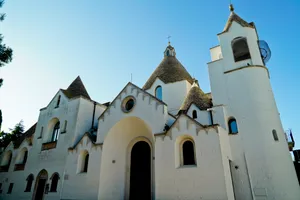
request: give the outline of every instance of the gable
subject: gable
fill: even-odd
[[[133,87],[134,89],[138,90],[138,93],[142,93],[145,95],[143,96],[148,96],[149,98],[154,100],[158,103],[165,106],[167,105],[162,101],[151,94],[142,89],[135,85],[130,82],[121,90],[121,91],[110,104],[103,113],[99,116],[98,120],[102,118],[103,118],[103,116],[107,113],[105,112],[109,112],[110,108],[114,105],[117,99],[121,99],[122,97],[122,93],[124,93],[129,87]]]
[[[255,30],[255,26],[253,22],[249,23],[244,20],[240,17],[234,12],[231,12],[231,13],[224,28],[222,32],[218,34],[218,35],[228,32],[233,24],[235,23],[235,24],[240,26],[243,27],[254,28]]]
[[[65,94],[63,93],[61,89],[60,89],[51,100],[46,107],[45,107],[39,110],[43,110],[46,109],[51,108],[53,109],[57,107],[57,104],[59,96],[60,96],[60,99],[59,106],[67,104],[67,103],[69,100]]]
[[[101,144],[104,140],[110,129],[120,121],[124,119],[129,117],[133,117],[138,118],[142,120],[150,127],[153,133],[162,131],[168,118],[167,105],[163,102],[152,95],[133,84],[129,82],[124,88],[101,115],[98,119],[98,123],[97,142]],[[132,100],[132,109],[128,111],[124,110],[126,105],[129,100]]]

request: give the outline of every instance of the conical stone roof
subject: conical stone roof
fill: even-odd
[[[193,79],[191,76],[184,67],[177,59],[175,56],[175,54],[171,55],[165,54],[164,58],[152,74],[143,87],[144,91],[150,88],[157,78],[158,78],[166,84],[169,83],[173,83],[179,81],[185,80],[191,83],[192,84],[193,83]],[[174,51],[173,47],[169,45],[166,50]]]
[[[91,99],[81,79],[79,75],[70,85],[66,90],[62,89],[63,93],[69,98],[73,98],[75,97],[82,96],[86,98],[91,100]]]
[[[210,99],[209,95],[205,94],[200,88],[197,83],[197,81],[195,81],[188,93],[183,103],[180,108],[180,111],[187,111],[191,105],[192,104],[194,103],[200,110],[205,110],[212,107],[211,99]]]

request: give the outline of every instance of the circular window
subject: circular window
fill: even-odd
[[[124,99],[123,103],[122,108],[124,112],[130,112],[133,108],[135,104],[135,99],[132,97],[128,97]]]

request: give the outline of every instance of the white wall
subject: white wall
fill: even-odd
[[[168,119],[167,106],[149,95],[140,89],[134,86],[135,85],[128,84],[121,94],[116,98],[114,102],[112,102],[110,106],[99,119],[98,126],[97,139],[97,143],[103,143],[107,134],[112,127],[118,122],[125,117],[132,117],[130,116],[138,117],[144,120],[147,125],[152,128],[152,132],[153,134],[157,133],[161,133]],[[122,104],[124,99],[132,95],[135,99],[135,105],[131,112],[127,113],[122,111]]]
[[[166,103],[168,106],[168,110],[171,114],[176,115],[178,112],[187,94],[191,87],[191,84],[187,81],[183,80],[178,82],[165,84],[158,78],[157,78],[150,88],[146,91],[155,96],[155,91],[156,87],[160,85],[162,88],[162,92],[163,96],[162,101]]]
[[[182,115],[168,132],[167,136],[157,136],[155,146],[155,169],[156,199],[170,200],[177,199],[233,199],[228,197],[225,180],[222,160],[222,156],[219,138],[218,128],[216,129],[212,128],[202,129],[186,117]],[[197,166],[184,166],[178,167],[175,160],[178,159],[179,150],[176,146],[178,143],[177,139],[192,138],[195,144],[196,160]]]
[[[9,146],[6,150],[11,149],[13,152],[13,157],[9,171],[0,173],[1,177],[3,192],[0,196],[1,199],[9,199],[13,200],[18,199],[31,199],[33,194],[36,179],[39,172],[44,168],[48,173],[48,182],[51,186],[51,180],[49,180],[53,173],[57,172],[61,178],[58,183],[57,192],[45,194],[45,200],[52,199],[59,199],[62,194],[65,170],[69,168],[72,169],[72,165],[66,166],[68,155],[69,157],[68,148],[73,146],[75,133],[83,135],[91,126],[93,107],[93,102],[82,98],[67,99],[61,91],[59,91],[46,108],[41,109],[33,140],[33,145],[29,146],[27,142],[23,142],[21,146],[17,149],[13,149],[13,145]],[[66,132],[60,134],[57,143],[56,148],[48,150],[41,151],[42,145],[44,143],[50,142],[55,122],[60,120],[60,130],[62,133],[65,119],[68,122]],[[90,193],[86,196],[97,198],[98,193],[99,167],[100,157],[96,159],[99,154],[93,153],[90,157],[98,164],[90,166],[95,173],[98,172],[97,179],[94,175],[89,180],[90,185],[92,185],[97,189]],[[19,152],[24,146],[28,149],[28,157],[27,162],[23,171],[13,171],[16,159]],[[24,192],[27,183],[26,179],[31,172],[35,177],[32,187],[31,192]],[[105,107],[97,105],[95,116],[95,124],[97,124],[97,118],[103,111]],[[6,194],[10,182],[14,183],[14,186],[12,194]],[[60,103],[58,108],[56,108],[58,95],[61,95]],[[43,126],[43,133],[41,138],[41,129]],[[71,191],[63,190],[63,191],[67,193]],[[71,160],[74,159],[71,155]]]
[[[76,124],[76,128],[74,140],[74,144],[76,144],[82,137],[85,133],[86,132],[90,130],[92,126],[92,121],[94,106],[93,102],[89,100],[82,98],[81,97],[80,102],[79,110],[77,114]],[[99,117],[103,112],[105,110],[105,106],[96,105],[96,109],[94,121],[94,126],[99,124],[97,123]]]
[[[213,61],[214,61],[218,60],[222,58],[222,54],[220,46],[218,46],[220,45],[216,46],[210,49],[211,59]]]
[[[154,134],[162,132],[169,117],[166,105],[165,105],[138,88],[129,83],[117,98],[99,119],[99,123],[97,135],[97,143],[103,143],[103,150],[102,154],[99,191],[99,195],[98,199],[123,199],[125,195],[128,198],[128,186],[129,176],[128,172],[130,168],[129,159],[129,154],[134,143],[140,140],[144,140],[147,141],[154,152]],[[129,96],[135,97],[135,104],[133,108],[129,113],[123,112],[122,108],[123,100]],[[154,185],[152,191],[154,194]]]
[[[66,163],[65,175],[68,177],[64,182],[64,186],[62,192],[62,199],[77,199],[94,200],[98,198],[99,181],[100,171],[101,149],[101,145],[97,145],[93,144],[87,136],[84,136],[80,142],[75,149],[69,151]],[[85,173],[77,173],[78,162],[80,153],[85,150],[88,151],[89,155],[88,171]]]
[[[255,198],[258,199],[298,199],[300,195],[300,191],[291,157],[289,153],[274,97],[270,83],[267,69],[259,66],[263,65],[260,55],[257,40],[258,40],[255,29],[249,28],[244,28],[234,22],[228,32],[219,35],[220,44],[222,51],[223,59],[208,64],[212,95],[214,105],[225,105],[225,120],[232,116],[236,118],[239,131],[238,135],[230,135],[229,138],[231,148],[233,165],[238,169],[233,168],[233,176],[236,198],[243,200]],[[251,56],[251,60],[234,63],[231,45],[231,41],[238,36],[247,37],[248,44]],[[274,141],[272,134],[273,128],[278,132],[279,142]],[[249,62],[250,67],[228,72],[228,70],[238,69],[243,66],[247,66]],[[223,121],[219,114],[216,119]]]
[[[194,104],[192,104],[188,110],[187,115],[191,117],[192,119],[193,117],[193,111],[196,110],[197,114],[197,118],[195,118],[196,121],[203,125],[211,125],[211,120],[209,111],[205,111],[201,110]]]
[[[111,128],[109,132],[104,141],[103,148],[100,177],[99,195],[98,199],[110,200],[121,199],[128,199],[129,195],[130,167],[130,156],[131,150],[134,144],[139,141],[144,141],[148,142],[153,155],[154,151],[154,138],[150,128],[143,119],[136,117],[125,117]],[[152,175],[152,182],[154,185],[154,180]],[[154,186],[151,187],[154,189]],[[154,190],[152,191],[154,194]]]

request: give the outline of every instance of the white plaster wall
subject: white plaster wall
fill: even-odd
[[[163,96],[162,101],[166,103],[168,106],[168,110],[171,114],[176,115],[191,87],[191,84],[187,81],[183,80],[178,82],[165,84],[161,80],[157,78],[151,87],[147,90],[146,91],[155,96],[155,91],[156,87],[160,85],[162,88],[162,92]]]
[[[258,38],[255,29],[247,27],[242,27],[238,24],[236,22],[232,22],[232,24],[229,31],[220,35],[219,36],[219,40],[222,53],[223,57],[223,63],[224,71],[227,71],[241,66],[239,66],[240,62],[244,64],[242,66],[246,66],[248,64],[244,61],[242,61],[235,63],[234,60],[233,54],[232,52],[231,43],[234,38],[242,36],[247,38],[247,41],[251,56],[251,60],[253,65],[263,65],[263,61],[262,61],[258,44]],[[234,62],[235,64],[233,65]]]
[[[169,113],[168,115],[168,119],[166,123],[170,128],[171,126],[175,121],[177,119],[175,117],[170,115]]]
[[[229,138],[228,131],[220,127],[218,130],[220,132],[218,132],[220,144],[222,155],[223,171],[225,179],[226,189],[228,197],[228,199],[230,199],[234,200],[235,198],[233,189],[232,178],[230,167],[229,160],[232,160],[232,157],[230,143]]]
[[[256,65],[263,65],[260,55],[257,43],[257,36],[255,30],[250,28],[243,28],[234,22],[229,32],[219,35],[220,44],[222,51],[223,59],[215,62],[209,63],[209,72],[214,105],[220,105],[224,104],[226,108],[225,116],[228,118],[234,116],[237,120],[239,132],[237,135],[230,135],[229,137],[232,153],[233,165],[238,167],[233,170],[233,176],[236,200],[257,199],[298,199],[300,195],[300,191],[291,157],[289,153],[282,126],[269,79],[268,72],[266,69],[257,67],[247,68],[224,74],[224,72],[241,67],[247,61],[234,63],[231,47],[231,42],[235,37],[242,36],[246,36],[251,56],[251,64]],[[279,142],[274,141],[272,134],[273,128],[278,132]]]
[[[64,181],[64,186],[62,190],[62,199],[75,199],[94,200],[98,198],[99,180],[100,173],[101,147],[100,145],[94,145],[87,136],[85,136],[80,142],[77,147],[73,150],[69,150],[68,156],[66,162],[65,176],[69,177]],[[79,157],[80,152],[85,150],[88,151],[89,155],[88,171],[85,173],[77,173],[77,169]]]
[[[110,200],[124,199],[128,199],[129,195],[130,167],[130,154],[132,146],[138,141],[143,140],[149,143],[153,155],[154,149],[154,137],[152,133],[150,128],[143,119],[136,117],[130,117],[125,117],[110,129],[104,141],[103,148],[102,158],[101,163],[100,182],[98,199]],[[154,184],[154,174],[152,177],[152,184]],[[154,195],[154,185],[152,185],[152,192]],[[153,166],[152,168],[152,173],[154,173]]]
[[[187,115],[191,117],[192,119],[193,117],[193,115],[192,114],[195,109],[197,112],[197,118],[195,118],[196,121],[203,125],[211,125],[210,113],[207,111],[200,110],[195,104],[192,104],[189,109],[187,113]]]
[[[218,129],[213,128],[201,129],[196,124],[191,122],[187,117],[181,116],[168,134],[170,136],[157,136],[155,144],[155,175],[156,199],[168,200],[167,199],[217,199],[224,200],[233,198],[228,198],[225,181],[221,150]],[[192,138],[195,144],[196,160],[197,166],[188,166],[176,167],[176,157],[178,157],[179,152],[176,151],[176,139],[182,136],[187,136]]]
[[[18,149],[15,149],[13,153],[13,158],[10,167],[9,172],[0,174],[1,176],[2,188],[3,192],[0,196],[0,199],[8,200],[25,199],[31,199],[33,194],[36,179],[37,175],[40,171],[39,167],[39,163],[32,163],[32,158],[34,154],[34,150],[33,146],[29,146],[27,142],[23,142]],[[25,146],[28,150],[28,158],[23,171],[13,171],[16,159],[19,152]],[[47,183],[51,185],[51,181],[49,180],[53,173],[57,172],[60,173],[60,167],[52,165],[46,169],[48,173],[48,179]],[[30,192],[24,192],[27,184],[26,180],[29,174],[34,174],[34,181]],[[59,199],[59,192],[54,193],[50,193],[46,194],[44,199]],[[7,194],[8,188],[10,183],[15,183],[11,194]],[[61,178],[58,183],[57,191],[60,191],[61,185]],[[8,149],[13,150],[11,145]]]
[[[82,137],[85,133],[86,132],[90,130],[92,126],[92,121],[94,105],[92,101],[82,98],[80,98],[80,102],[79,109],[77,114],[76,125],[74,141],[74,144],[76,144]],[[105,109],[105,107],[103,106],[97,105],[96,108],[97,108],[95,113],[94,124],[98,125],[97,119],[98,119]]]
[[[218,60],[222,58],[222,54],[220,46],[218,46],[220,45],[216,46],[210,49],[211,59],[213,61],[214,61]]]
[[[103,143],[107,134],[112,127],[119,121],[125,117],[137,117],[143,120],[152,130],[153,134],[162,132],[167,121],[168,117],[167,106],[153,98],[146,93],[134,86],[130,84],[128,84],[121,94],[117,98],[98,120],[99,120],[98,125],[97,139],[97,143]],[[127,113],[123,112],[122,107],[122,103],[124,99],[129,96],[133,96],[135,99],[135,105],[131,112]]]
[[[221,105],[219,106],[214,106],[211,108],[213,117],[213,123],[216,124],[217,124],[222,127],[222,128],[226,130],[228,129],[227,126],[227,116],[225,106],[221,106]]]
[[[33,146],[28,147],[27,142],[23,142],[21,146],[18,149],[14,150],[12,146],[8,147],[13,150],[13,157],[9,171],[0,174],[1,178],[0,180],[3,184],[3,192],[0,196],[1,199],[31,199],[33,194],[36,178],[39,172],[44,168],[48,173],[48,179],[47,183],[51,184],[50,178],[55,171],[60,175],[60,179],[58,183],[57,192],[45,194],[45,200],[51,199],[55,200],[60,199],[63,191],[67,194],[71,191],[63,189],[64,174],[68,167],[72,169],[72,165],[66,165],[68,156],[69,156],[68,150],[73,144],[75,133],[79,133],[83,135],[91,127],[91,123],[93,110],[93,102],[82,98],[68,99],[60,90],[46,108],[41,109],[35,133],[33,137]],[[41,152],[42,144],[50,141],[52,133],[53,127],[50,125],[53,119],[58,119],[60,122],[60,131],[63,131],[64,121],[67,120],[67,128],[65,133],[61,133],[58,139],[56,148],[48,150],[42,151]],[[91,191],[93,187],[96,189],[86,194],[88,198],[94,199],[97,198],[98,192],[98,185],[100,168],[98,154],[93,153],[90,158],[94,160],[97,164],[91,166],[91,171],[98,175],[90,177],[88,181]],[[25,146],[29,149],[28,158],[24,171],[13,171],[15,162],[19,151]],[[24,192],[27,183],[26,178],[31,173],[33,174],[35,179],[32,186],[31,192]],[[97,105],[95,115],[95,126],[97,123],[97,118],[103,111],[105,107]],[[10,182],[14,182],[14,186],[12,194],[6,194]],[[55,109],[58,95],[61,95],[60,105]],[[41,129],[43,126],[43,133],[41,138]],[[79,119],[81,122],[77,123]]]

